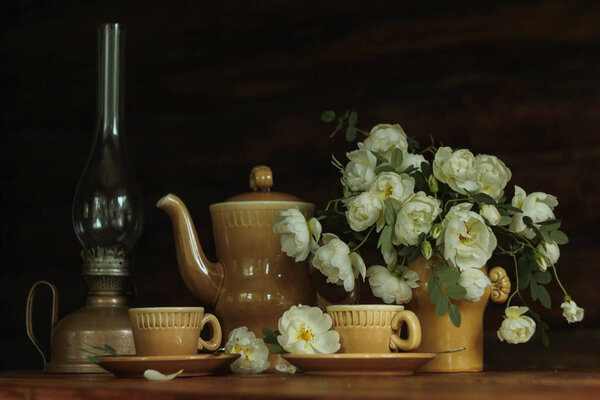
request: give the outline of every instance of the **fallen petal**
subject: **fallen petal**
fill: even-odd
[[[160,381],[168,381],[173,379],[184,371],[183,369],[182,369],[175,373],[169,375],[165,375],[155,370],[149,369],[144,372],[144,377],[149,380]]]

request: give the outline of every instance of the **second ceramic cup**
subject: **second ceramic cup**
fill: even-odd
[[[398,305],[337,305],[327,307],[327,313],[332,317],[333,327],[340,335],[341,353],[388,353],[399,350],[408,351],[416,349],[421,343],[421,329],[419,321],[415,314]],[[403,324],[407,325],[408,339],[403,339],[399,336]]]
[[[222,337],[221,327],[217,318],[212,314],[204,314],[204,307],[153,307],[151,308],[136,308],[128,309],[133,330],[134,342],[137,356],[172,356],[195,355],[200,350],[204,349],[210,351],[218,350]],[[211,337],[208,341],[199,336],[206,323],[210,325]]]

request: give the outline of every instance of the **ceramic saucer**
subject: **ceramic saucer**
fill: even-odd
[[[148,369],[156,370],[164,374],[171,374],[183,369],[183,373],[178,376],[200,376],[213,375],[217,370],[230,364],[238,358],[241,354],[199,354],[191,356],[123,356],[115,357],[111,356],[99,357],[99,365],[116,376],[126,378],[143,377],[144,371]]]
[[[306,373],[310,374],[327,375],[407,375],[411,374],[416,370],[437,356],[431,353],[338,353],[336,354],[284,354],[283,358]]]

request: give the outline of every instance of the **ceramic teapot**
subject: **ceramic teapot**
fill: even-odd
[[[237,195],[224,202],[212,204],[210,208],[218,262],[210,262],[206,257],[199,242],[192,219],[184,203],[175,195],[169,194],[159,200],[157,206],[168,214],[172,220],[179,271],[186,286],[205,306],[214,309],[222,324],[225,339],[231,330],[241,326],[246,326],[260,337],[263,328],[276,329],[279,317],[294,304],[317,305],[317,295],[311,284],[311,272],[307,261],[296,262],[281,251],[280,236],[273,232],[273,219],[279,212],[296,206],[307,219],[313,216],[315,206],[291,195],[271,191],[273,176],[270,169],[265,166],[253,167],[250,177],[250,186],[253,192]],[[355,290],[338,303],[352,303],[356,301],[358,294]],[[326,305],[325,297],[319,296],[319,304]]]

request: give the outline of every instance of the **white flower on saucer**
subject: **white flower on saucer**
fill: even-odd
[[[241,374],[259,374],[268,368],[270,364],[267,360],[269,354],[269,350],[262,339],[256,337],[254,332],[248,330],[247,326],[243,326],[233,330],[229,335],[228,340],[225,346],[225,352],[232,354],[241,354],[241,357],[231,364],[230,368],[234,373]]]
[[[571,323],[582,321],[584,314],[584,309],[578,306],[573,300],[569,300],[562,303],[561,307],[563,310],[563,315],[568,322]]]
[[[459,279],[459,285],[465,288],[467,293],[464,298],[466,300],[474,303],[479,301],[483,295],[487,287],[491,285],[491,281],[481,270],[474,268],[461,272]]]
[[[370,151],[378,153],[389,160],[394,150],[399,149],[405,152],[408,148],[407,136],[399,124],[379,124],[374,127],[371,130],[368,137],[364,141],[364,145]]]
[[[282,315],[278,322],[278,329],[281,335],[277,336],[277,340],[283,349],[292,354],[329,354],[337,352],[340,348],[339,334],[336,330],[331,330],[332,324],[332,318],[327,314],[322,312],[321,308],[302,305],[297,306],[293,306]]]
[[[343,285],[345,290],[349,292],[353,290],[355,285],[355,279],[360,274],[364,279],[366,272],[366,266],[361,256],[355,252],[350,252],[350,248],[334,234],[327,233],[323,235],[323,245],[317,249],[312,260],[312,265],[324,275],[327,277],[327,282],[339,285]]]
[[[497,333],[499,340],[513,344],[526,343],[533,335],[536,328],[536,323],[530,317],[522,315],[529,310],[528,307],[511,306],[505,309],[505,317]]]
[[[322,228],[320,223],[316,218],[312,218],[307,222],[303,214],[296,207],[282,211],[274,217],[273,232],[280,234],[281,248],[289,257],[294,257],[296,262],[303,261],[307,258],[309,253],[315,251],[317,247],[317,243],[320,237]]]
[[[297,369],[294,365],[288,364],[290,365],[283,364],[285,363],[281,363],[276,365],[275,364],[274,370],[276,373],[283,374],[294,374],[298,370]]]
[[[408,268],[404,268],[401,277],[394,275],[385,267],[379,265],[375,265],[368,268],[367,275],[373,295],[381,299],[386,303],[406,304],[412,299],[412,289],[420,286],[417,282],[420,278],[417,272]]]
[[[358,149],[346,154],[349,160],[345,170],[348,186],[353,191],[364,191],[371,185],[376,175],[374,171],[376,167],[377,160],[374,154],[367,149],[365,147],[363,143],[358,143]]]

